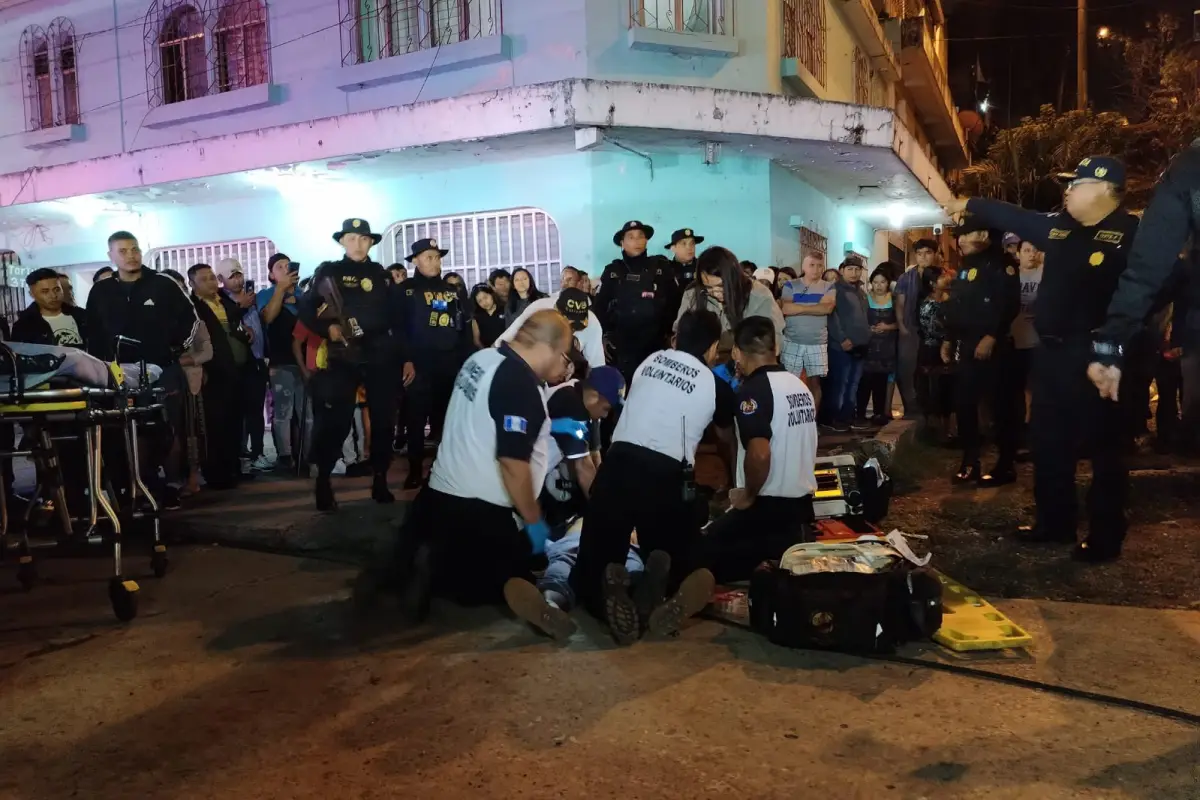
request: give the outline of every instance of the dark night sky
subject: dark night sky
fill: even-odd
[[[977,57],[990,87],[990,102],[993,126],[1008,127],[1009,117],[1014,123],[1022,116],[1035,114],[1041,104],[1057,104],[1061,85],[1064,106],[1075,106],[1075,72],[1076,0],[945,0],[948,22],[951,82],[956,103],[962,108],[971,108],[980,98],[974,98],[972,76]],[[1137,33],[1162,10],[1178,15],[1183,23],[1180,33],[1191,39],[1192,11],[1200,6],[1200,0],[1088,0],[1089,16],[1090,100],[1100,110],[1111,108],[1115,100],[1114,88],[1119,80],[1116,58],[1120,47],[1098,45],[1094,32],[1103,24],[1115,31]]]

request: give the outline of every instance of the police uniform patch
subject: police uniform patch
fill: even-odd
[[[373,282],[368,278],[363,278],[360,284],[361,288],[364,292],[368,292],[372,291],[373,287]]]
[[[504,432],[527,433],[527,420],[519,416],[505,415],[503,418],[503,428]]]
[[[694,232],[690,229],[684,229],[684,236],[687,237],[692,237]]]
[[[450,316],[446,313],[442,313],[438,318],[438,327],[448,327],[450,323]]]
[[[1107,175],[1108,171],[1106,167],[1099,167],[1094,170],[1094,176],[1097,178],[1102,178]]]
[[[438,244],[436,240],[431,239],[429,242],[431,248],[438,248]]]
[[[753,399],[746,399],[740,405],[740,409],[741,413],[747,415],[755,413],[758,408],[757,402]]]
[[[357,229],[357,228],[361,227],[362,222],[358,219],[354,219],[353,221],[352,219],[352,227]]]
[[[976,268],[971,268],[967,274],[967,281],[973,281],[977,278],[978,272]]]
[[[1103,262],[1105,257],[1103,252],[1098,251],[1091,254],[1089,258],[1089,264],[1094,267],[1100,266]]]
[[[1095,241],[1114,244],[1119,244],[1123,239],[1124,233],[1119,231],[1102,230],[1097,233],[1095,237]]]
[[[1049,240],[1059,240],[1066,239],[1069,235],[1071,231],[1064,229],[1052,228],[1049,233]]]

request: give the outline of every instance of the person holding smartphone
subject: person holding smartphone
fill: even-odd
[[[277,253],[268,260],[268,277],[270,285],[258,291],[256,298],[258,310],[266,329],[269,364],[269,381],[273,405],[272,433],[277,453],[277,466],[294,471],[300,451],[299,435],[304,417],[307,398],[303,371],[293,355],[293,332],[297,322],[297,291],[300,264],[282,253]]]

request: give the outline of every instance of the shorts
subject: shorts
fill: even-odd
[[[781,362],[788,371],[798,376],[803,372],[810,377],[817,378],[826,376],[829,369],[828,346],[824,344],[816,345],[805,345],[784,339],[781,350]]]

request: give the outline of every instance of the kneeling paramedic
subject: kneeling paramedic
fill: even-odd
[[[671,600],[655,608],[647,621],[650,631],[659,635],[675,630],[685,618],[703,609],[710,599],[714,580],[708,570],[691,571],[707,509],[697,498],[694,471],[696,449],[705,430],[714,422],[722,439],[728,439],[736,401],[730,384],[716,378],[711,368],[721,333],[720,319],[709,310],[686,312],[680,319],[672,348],[653,353],[637,368],[610,448],[594,483],[582,531],[578,561],[571,575],[571,585],[580,601],[592,614],[607,618],[619,643],[634,640],[641,634],[642,618],[628,593],[629,580],[624,563],[633,531],[643,552],[662,551],[669,561],[667,589],[679,589]]]
[[[805,540],[805,525],[814,520],[815,464],[817,445],[816,411],[813,396],[802,380],[779,365],[776,334],[772,320],[762,317],[748,317],[735,329],[733,357],[743,378],[737,393],[738,409],[735,419],[739,443],[736,487],[730,493],[732,509],[709,525],[703,538],[703,561],[719,583],[749,580],[756,567],[765,560],[777,559],[791,546]]]
[[[531,555],[543,553],[550,531],[536,499],[547,473],[551,424],[541,384],[565,374],[572,337],[570,326],[557,311],[542,311],[530,316],[511,343],[476,352],[464,363],[454,383],[442,440],[425,489],[418,495],[401,536],[398,562],[406,612],[418,619],[425,614],[431,592],[468,606],[503,602],[503,586],[511,577],[531,578]]]
[[[348,219],[333,237],[346,251],[341,261],[321,263],[313,277],[312,288],[299,301],[297,314],[306,327],[325,339],[318,354],[318,370],[312,379],[314,414],[313,450],[318,471],[315,488],[317,509],[328,512],[338,507],[329,478],[353,423],[358,387],[365,386],[370,417],[381,422],[393,419],[399,377],[410,383],[415,372],[407,358],[401,333],[403,325],[402,299],[384,268],[369,259],[369,249],[381,239],[363,219]],[[387,485],[387,471],[391,461],[392,445],[388,424],[379,424],[372,429],[371,465],[374,476],[372,498],[381,504],[395,501]]]

